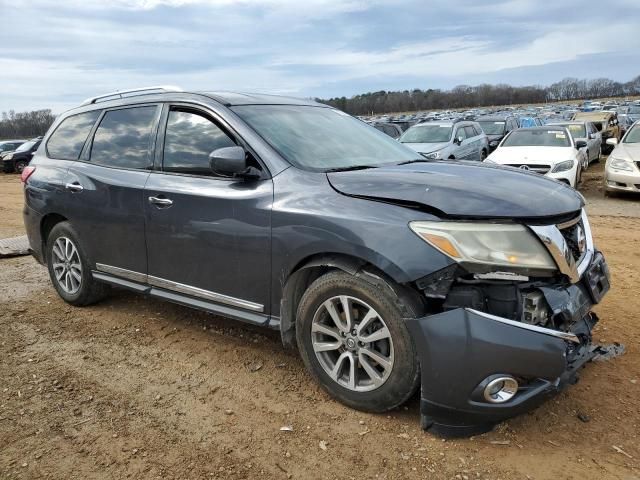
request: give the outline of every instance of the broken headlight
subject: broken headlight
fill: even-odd
[[[428,243],[456,261],[505,267],[512,267],[555,270],[556,265],[546,249],[534,235],[524,226],[517,224],[502,224],[467,222],[442,222],[416,221],[409,224],[410,228],[419,236]]]

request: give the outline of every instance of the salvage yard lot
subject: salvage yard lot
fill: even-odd
[[[624,342],[628,350],[622,357],[589,365],[581,374],[581,381],[535,411],[500,425],[495,431],[470,439],[444,441],[420,430],[417,398],[385,416],[355,412],[328,397],[310,378],[296,353],[283,350],[278,333],[262,331],[161,301],[119,292],[100,304],[81,309],[64,304],[50,285],[46,270],[29,257],[0,260],[0,479],[11,478],[303,478],[477,478],[640,479],[640,197],[604,198],[601,190],[602,162],[585,173],[582,189],[587,199],[596,243],[607,257],[613,276],[612,291],[596,309],[601,321],[593,338],[600,343]],[[0,174],[0,238],[23,234],[21,189],[18,176]],[[293,431],[279,431],[282,426],[291,426]]]

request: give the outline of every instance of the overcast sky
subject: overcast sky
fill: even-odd
[[[146,85],[171,84],[187,89],[253,91],[315,97],[345,96],[382,89],[449,88],[459,84],[477,84],[482,82],[544,85],[570,75],[585,78],[607,77],[625,82],[640,73],[640,0],[563,0],[558,2],[541,0],[385,0],[0,0],[0,111],[51,108],[57,113],[95,94]]]

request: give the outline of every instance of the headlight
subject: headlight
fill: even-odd
[[[569,161],[564,161],[559,163],[553,168],[552,173],[556,173],[566,171],[572,169],[574,165],[574,160],[567,160]]]
[[[489,145],[493,147],[497,146],[499,142],[494,140],[494,141],[489,142]]]
[[[422,154],[425,158],[432,159],[439,159],[441,155],[441,152],[439,151],[435,152],[427,153],[422,153]]]
[[[632,164],[631,162],[621,158],[610,157],[609,160],[609,166],[616,169],[626,171],[633,171]]]
[[[13,158],[13,154],[8,154],[2,158],[4,159],[2,160],[11,160]]]
[[[501,224],[466,222],[442,222],[416,221],[409,224],[410,228],[425,241],[456,261],[507,267],[514,267],[556,270],[556,265],[546,249],[536,237],[524,226],[517,224]]]

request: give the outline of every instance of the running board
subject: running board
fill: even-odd
[[[161,299],[174,303],[193,308],[254,325],[272,328],[279,329],[279,319],[275,318],[272,321],[270,316],[262,313],[246,311],[228,306],[214,303],[209,301],[188,296],[183,294],[153,286],[140,283],[124,279],[102,272],[96,271],[92,271],[92,275],[94,279],[102,282]]]

